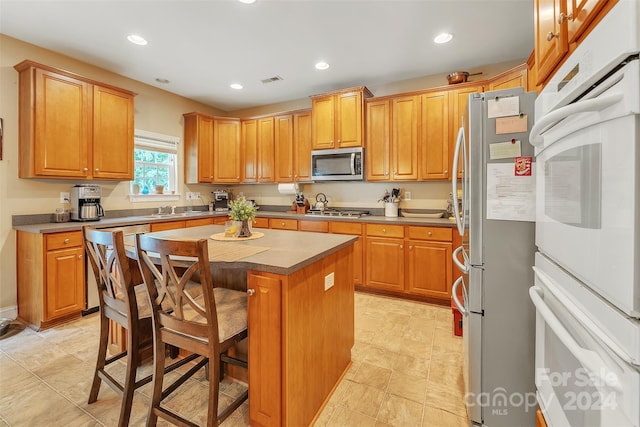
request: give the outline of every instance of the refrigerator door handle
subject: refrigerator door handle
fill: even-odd
[[[457,195],[458,191],[457,180],[459,159],[461,150],[463,151],[463,161],[465,160],[464,151],[464,127],[462,126],[459,130],[455,146],[453,163],[452,166],[452,194],[454,215],[458,231],[461,236],[463,235],[465,226],[464,221],[464,216],[461,217],[457,201],[458,197]],[[464,193],[462,199],[464,204]],[[465,166],[463,163],[463,170]]]
[[[616,380],[617,376],[606,369],[606,364],[596,352],[583,348],[566,329],[544,301],[542,297],[544,290],[537,286],[532,286],[529,290],[529,294],[538,314],[540,314],[546,323],[556,335],[558,338],[585,368],[589,370],[591,374],[598,378],[599,384],[605,384],[610,388],[622,392],[621,384]],[[611,380],[616,378],[615,382]]]
[[[596,112],[604,109],[622,100],[624,93],[599,97],[592,99],[581,101],[559,108],[537,120],[530,132],[530,143],[536,147],[542,145],[544,141],[543,133],[560,121],[572,115],[584,112]]]
[[[459,270],[465,274],[469,272],[469,261],[468,256],[465,251],[463,246],[459,246],[459,247],[455,249],[452,255],[453,262],[457,266]],[[461,251],[462,253],[463,262],[461,262],[458,255]]]
[[[454,303],[461,314],[465,317],[469,315],[469,310],[465,309],[468,305],[468,300],[466,288],[463,281],[463,276],[460,276],[454,283],[452,287],[452,298]],[[458,298],[457,291],[458,287],[462,285],[462,294],[464,303],[461,303]]]

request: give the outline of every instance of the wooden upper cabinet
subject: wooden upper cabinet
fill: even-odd
[[[449,175],[450,161],[449,156],[450,140],[449,135],[450,129],[449,122],[450,118],[449,111],[449,91],[438,91],[424,94],[421,97],[422,110],[421,119],[421,151],[419,156],[420,160],[420,179],[424,180],[435,179],[448,179]]]
[[[488,88],[489,91],[521,87],[526,91],[528,90],[528,69],[526,63],[504,72],[496,76],[489,81]]]
[[[188,113],[184,115],[184,146],[185,168],[185,181],[187,184],[204,183],[211,183],[214,179],[213,163],[214,151],[214,118],[209,116],[197,113]]]
[[[311,130],[312,126],[312,118],[311,111],[298,112],[293,114],[293,152],[294,156],[293,161],[294,181],[311,181],[311,158],[312,134]]]
[[[575,42],[583,33],[588,26],[596,17],[608,0],[566,0],[567,4],[567,8],[566,15],[562,15],[562,19],[567,21],[568,42],[571,43]]]
[[[404,96],[391,99],[391,175],[391,180],[395,181],[408,180],[418,180],[418,160],[419,156],[418,151],[420,111],[420,96]]]
[[[213,162],[213,166],[214,182],[221,183],[241,183],[241,155],[240,132],[240,121],[237,119],[229,119],[215,118],[213,130],[214,131],[213,142],[214,149]]]
[[[257,182],[275,182],[275,168],[274,125],[274,117],[268,117],[259,119],[258,118],[257,127],[257,150],[258,156],[257,169],[258,173]]]
[[[358,87],[312,96],[312,149],[325,149],[363,146],[363,131],[364,99],[372,95],[366,87]]]
[[[258,162],[257,131],[257,119],[241,120],[241,150],[243,167],[242,182],[250,183],[257,182]]]
[[[134,136],[134,104],[132,95],[104,87],[94,86],[93,95],[94,114],[93,121],[93,178],[110,179],[132,180],[134,175],[133,166]]]
[[[274,117],[275,129],[274,137],[275,141],[275,178],[276,182],[294,182],[293,164],[294,160],[293,125],[293,115],[289,114]]]
[[[563,58],[568,51],[568,40],[566,28],[566,21],[562,20],[560,14],[566,14],[566,0],[535,0],[534,5],[535,57],[535,62],[537,66],[537,83],[540,84],[548,78]]]
[[[390,100],[371,100],[366,102],[366,146],[365,151],[366,173],[368,181],[384,181],[389,180],[390,150]]]
[[[90,80],[78,75],[30,61],[23,61],[14,67],[19,73],[19,177],[25,178],[120,179],[133,179],[133,93],[128,91]]]
[[[449,92],[449,160],[448,164],[452,165],[453,161],[455,145],[459,130],[463,123],[463,118],[468,107],[469,94],[485,91],[483,85],[473,85],[455,89]],[[460,156],[458,164],[458,179],[462,178],[462,159]],[[469,139],[468,130],[464,137]],[[453,173],[452,168],[450,173]],[[468,126],[464,128],[467,130]]]

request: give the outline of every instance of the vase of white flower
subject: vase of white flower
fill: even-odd
[[[252,235],[249,223],[255,218],[256,212],[256,208],[252,203],[248,203],[244,196],[229,202],[229,217],[234,221],[239,221],[241,226],[236,227],[239,231],[237,237],[249,237]]]

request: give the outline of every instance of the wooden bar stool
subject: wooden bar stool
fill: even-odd
[[[152,374],[136,381],[136,372],[141,362],[140,350],[152,345],[153,338],[151,311],[146,287],[142,282],[137,262],[126,257],[124,242],[124,236],[122,230],[100,231],[84,225],[83,231],[85,250],[89,257],[98,288],[100,320],[100,328],[99,347],[93,381],[88,402],[90,404],[96,401],[103,381],[121,396],[122,400],[118,426],[123,427],[128,425],[132,406],[134,390],[152,381]],[[126,350],[108,358],[109,323],[110,319],[127,330],[127,346]],[[108,373],[104,368],[126,356],[126,369],[125,380],[121,382]],[[168,372],[188,362],[181,360],[166,368]]]
[[[179,387],[198,370],[208,365],[209,371],[209,393],[207,419],[207,426],[218,425],[248,398],[247,390],[218,416],[218,399],[222,362],[247,367],[245,362],[230,357],[227,352],[233,345],[247,337],[247,296],[245,292],[218,287],[214,288],[210,269],[207,240],[189,241],[176,241],[156,239],[147,235],[136,235],[136,242],[138,257],[143,278],[151,298],[154,339],[154,369],[153,396],[147,425],[155,426],[159,417],[177,425],[192,426],[197,425],[161,405],[163,400]],[[167,387],[163,387],[164,348],[168,343],[199,356],[197,363],[187,372]]]

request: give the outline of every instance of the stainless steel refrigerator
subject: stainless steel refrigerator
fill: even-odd
[[[463,246],[454,251],[454,262],[463,273],[453,286],[454,301],[463,315],[464,378],[466,390],[465,401],[471,425],[494,427],[534,426],[536,407],[534,367],[535,312],[527,293],[533,282],[535,209],[535,181],[533,163],[533,150],[528,138],[534,119],[535,93],[526,93],[520,88],[471,94],[456,144],[452,183],[453,193],[461,199],[461,207],[455,206],[458,231],[462,236]],[[456,179],[461,169],[462,180]]]

